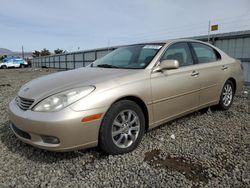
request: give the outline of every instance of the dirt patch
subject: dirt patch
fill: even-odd
[[[205,172],[203,168],[200,164],[197,164],[186,162],[186,160],[182,158],[171,158],[170,156],[161,158],[160,157],[161,150],[151,150],[153,151],[146,152],[145,155],[144,161],[153,166],[158,167],[165,168],[172,171],[177,171],[181,173],[188,179],[193,181],[194,182],[201,182],[208,183],[208,180],[209,178]]]

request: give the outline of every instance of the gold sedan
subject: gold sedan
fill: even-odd
[[[168,40],[170,41],[139,44],[122,47],[97,60],[87,67],[53,74],[30,81],[22,87],[15,98],[9,103],[9,113],[11,128],[18,138],[27,143],[43,149],[55,151],[65,151],[99,146],[106,152],[113,155],[132,151],[137,147],[146,131],[183,115],[211,106],[216,106],[222,110],[228,110],[232,104],[234,96],[237,92],[241,92],[243,84],[243,76],[241,63],[210,44],[192,40]]]

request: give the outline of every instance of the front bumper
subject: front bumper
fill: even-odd
[[[68,107],[58,112],[35,112],[30,110],[24,111],[19,108],[13,99],[9,105],[9,116],[11,124],[10,126],[12,130],[18,138],[24,142],[43,149],[54,151],[67,151],[86,148],[97,146],[98,142],[98,138],[99,130],[102,118],[92,121],[85,123],[81,122],[82,118],[95,114],[103,113],[104,114],[107,108],[101,108],[78,112],[74,111]],[[50,137],[59,139],[59,143],[48,143],[44,137]]]

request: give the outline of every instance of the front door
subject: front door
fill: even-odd
[[[178,60],[180,68],[171,70],[166,70],[162,72],[156,72],[152,73],[151,77],[152,99],[152,103],[154,114],[154,121],[156,125],[164,122],[170,119],[179,115],[196,109],[199,105],[199,92],[200,88],[199,73],[196,69],[188,44],[184,42],[180,42],[171,45],[164,53],[160,60],[161,61],[168,59],[174,60]]]

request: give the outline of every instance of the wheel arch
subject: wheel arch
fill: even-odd
[[[226,80],[228,81],[229,80],[233,83],[234,87],[234,94],[236,92],[237,88],[237,84],[236,79],[235,79],[232,77],[231,77]]]
[[[142,109],[145,119],[145,130],[146,132],[149,128],[149,114],[148,109],[144,101],[140,98],[136,96],[128,95],[130,96],[124,96],[114,101],[111,106],[115,103],[122,100],[129,100],[134,102]]]
[[[7,68],[9,67],[5,64],[3,64],[3,66],[2,64],[0,68]]]

